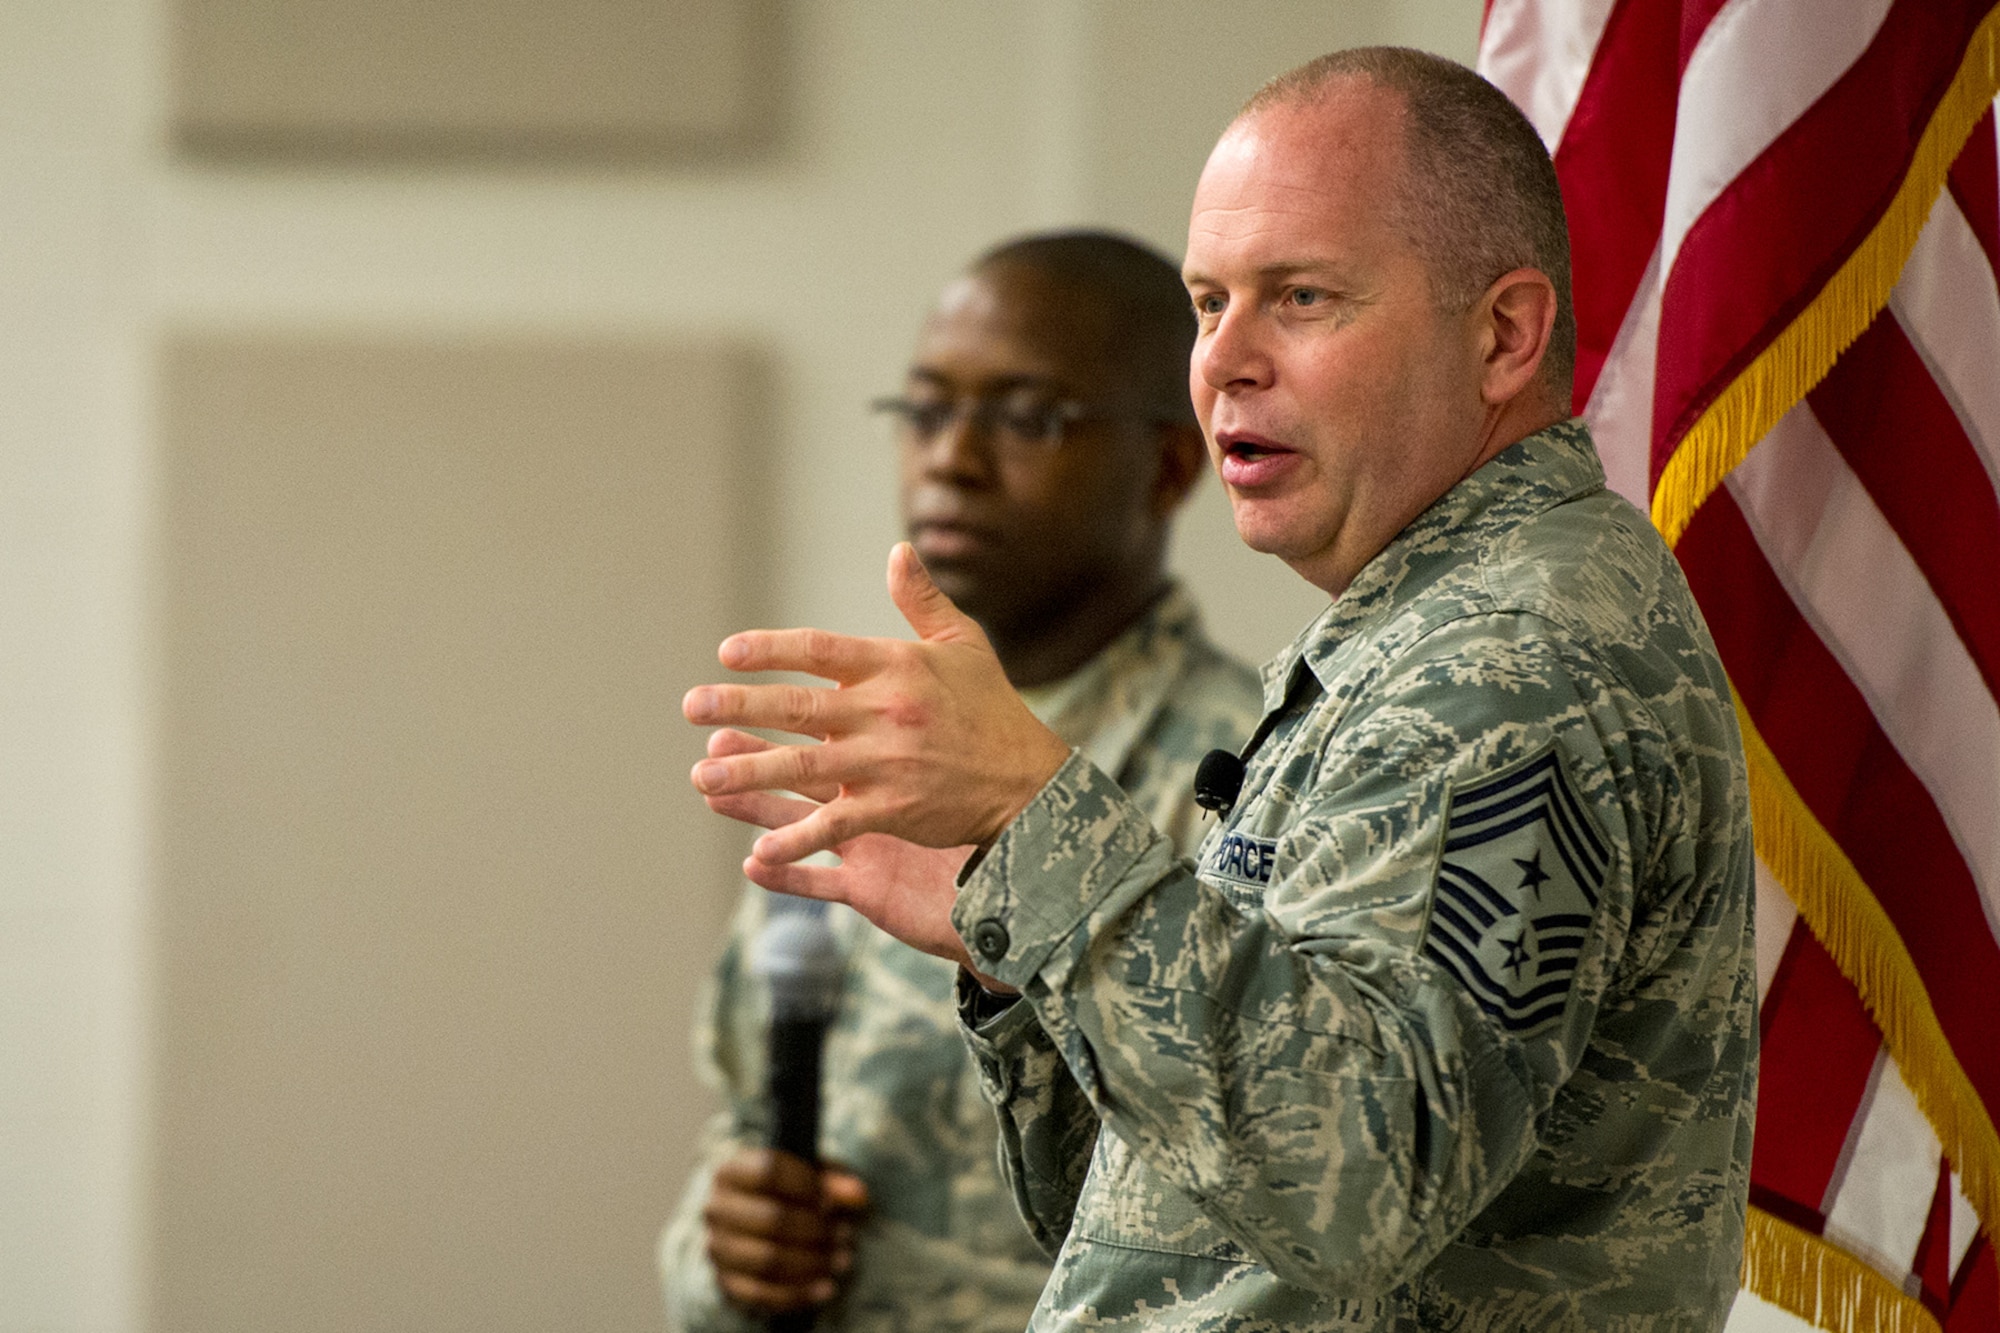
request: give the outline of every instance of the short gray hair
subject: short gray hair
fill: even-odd
[[[1444,309],[1467,310],[1499,275],[1521,266],[1537,269],[1551,280],[1557,299],[1556,318],[1539,375],[1564,405],[1572,395],[1576,349],[1568,236],[1560,189],[1550,155],[1530,123],[1504,94],[1470,69],[1442,57],[1408,48],[1364,47],[1330,53],[1269,80],[1244,104],[1239,120],[1279,106],[1308,106],[1321,100],[1340,81],[1357,77],[1402,95],[1407,114],[1404,178],[1393,205],[1396,221],[1426,261],[1433,299]]]

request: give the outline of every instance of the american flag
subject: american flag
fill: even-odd
[[[1591,422],[1613,486],[1650,511],[1687,569],[1733,681],[1749,754],[1758,852],[1762,1073],[1743,1284],[1730,1330],[2000,1330],[2000,1134],[2000,450],[2000,194],[1993,99],[2000,90],[2000,5],[1954,0],[1489,0],[1479,67],[1522,107],[1552,149],[1571,224],[1579,340],[1577,405]]]

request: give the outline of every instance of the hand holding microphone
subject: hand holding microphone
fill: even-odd
[[[821,1054],[826,1028],[837,1011],[844,967],[821,903],[777,899],[755,945],[751,970],[769,986],[771,1001],[768,1078],[771,1115],[769,1147],[745,1150],[718,1167],[704,1212],[708,1251],[722,1295],[738,1306],[764,1317],[775,1330],[810,1329],[816,1308],[832,1299],[852,1261],[854,1220],[867,1207],[867,1190],[856,1175],[817,1162]]]

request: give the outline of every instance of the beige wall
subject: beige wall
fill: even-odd
[[[755,360],[728,348],[650,339],[282,337],[264,333],[175,337],[160,356],[157,671],[146,1228],[149,1319],[160,1329],[354,1333],[422,1328],[645,1328],[660,1306],[647,1266],[662,1206],[685,1175],[709,1105],[695,1078],[686,1021],[728,911],[743,836],[677,794],[702,738],[679,720],[673,683],[701,673],[761,586],[762,543],[734,512],[747,480],[765,471],[752,404],[768,390]]]
[[[1017,228],[1076,222],[1120,224],[1177,251],[1186,198],[1208,140],[1259,77],[1321,49],[1354,41],[1399,40],[1471,57],[1479,0],[1030,0],[989,6],[865,0],[795,4],[791,124],[774,157],[671,169],[631,164],[226,165],[177,159],[166,127],[165,9],[150,0],[14,0],[0,7],[0,1243],[0,1330],[141,1329],[162,1285],[147,1269],[148,1240],[167,1224],[146,1187],[167,1089],[155,928],[168,908],[159,867],[186,832],[167,779],[188,748],[161,717],[171,633],[154,556],[171,505],[156,389],[166,339],[264,332],[304,337],[721,340],[750,350],[769,372],[767,473],[753,489],[774,618],[886,633],[896,627],[879,591],[882,555],[895,535],[886,454],[859,405],[895,379],[913,327],[938,283],[980,245]],[[1211,484],[1184,532],[1177,557],[1225,632],[1247,656],[1265,655],[1311,610],[1310,590],[1237,548]],[[727,897],[723,883],[668,891]]]

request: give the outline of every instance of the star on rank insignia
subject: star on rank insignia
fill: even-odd
[[[1609,865],[1611,853],[1573,789],[1554,744],[1504,772],[1452,792],[1424,953],[1460,980],[1477,1004],[1512,1034],[1529,1036],[1561,1017]]]

